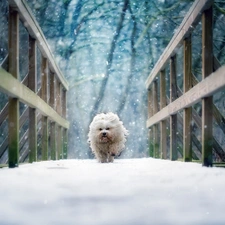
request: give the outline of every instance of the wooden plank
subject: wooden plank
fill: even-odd
[[[40,112],[43,115],[48,116],[50,120],[55,121],[61,126],[68,129],[69,127],[69,122],[64,119],[39,97],[33,92],[28,88],[22,84],[10,74],[1,68],[0,69],[0,90],[5,93],[12,97],[17,98],[19,98],[21,102],[22,102],[33,108],[37,108]]]
[[[161,157],[162,159],[166,159],[167,157],[167,145],[166,141],[167,137],[166,132],[166,120],[164,120],[160,122],[160,147]],[[165,70],[164,70],[160,72],[160,110],[166,107],[166,77]]]
[[[68,90],[68,84],[58,66],[55,61],[52,53],[43,33],[32,13],[30,9],[25,0],[8,0],[10,6],[19,12],[20,19],[26,24],[26,27],[29,33],[32,37],[38,41],[38,45],[41,52],[44,57],[49,59],[49,65],[51,70],[55,73],[57,77],[60,81],[65,89]]]
[[[222,67],[200,82],[187,92],[172,103],[171,103],[156,114],[147,120],[146,126],[149,128],[155,124],[160,122],[160,121],[165,119],[183,109],[195,104],[205,97],[211,96],[215,93],[225,88],[225,78],[224,80],[225,72],[225,66],[222,66]]]
[[[170,159],[173,160],[177,160],[178,156],[177,147],[178,147],[177,142],[177,115],[175,114],[170,116]],[[177,89],[176,70],[176,55],[172,57],[171,56],[170,63],[170,102],[173,102],[177,97]]]
[[[202,100],[202,164],[205,166],[212,166],[212,157],[213,135],[213,98],[214,97],[211,96],[204,98]],[[213,11],[212,7],[211,7],[203,13],[202,18],[202,78],[204,79],[210,75],[213,71]]]
[[[9,167],[12,168],[17,167],[19,163],[19,102],[18,98],[9,97],[8,117],[9,137],[8,162]],[[18,13],[13,10],[9,7],[9,72],[13,75],[11,75],[13,79],[17,81],[19,83],[18,78],[19,80],[19,18]],[[1,85],[5,85],[4,81]]]
[[[183,160],[186,162],[192,161],[192,141],[191,136],[192,138],[191,131],[192,111],[192,107],[189,107],[184,109],[183,116]],[[191,36],[189,36],[189,37],[185,39],[183,44],[185,45],[183,46],[184,52],[184,63],[183,67],[184,79],[184,83],[183,87],[184,91],[183,90],[184,94],[192,88],[192,53]]]
[[[159,73],[160,71],[164,69],[166,65],[169,60],[177,51],[182,44],[183,40],[191,33],[197,23],[199,22],[201,14],[204,10],[209,8],[213,3],[213,0],[200,0],[202,1],[196,0],[198,1],[195,1],[179,27],[170,42],[157,62],[151,72],[146,81],[146,88],[148,89]]]

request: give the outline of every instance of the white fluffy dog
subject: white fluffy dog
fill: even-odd
[[[128,132],[123,125],[122,121],[120,121],[119,117],[115,114],[110,112],[110,113],[103,114],[105,113],[98,114],[96,115],[90,125],[89,129],[88,140],[90,144],[90,146],[94,154],[98,161],[102,163],[113,162],[115,156],[120,154],[120,152],[124,149],[126,140],[126,136],[128,135]]]

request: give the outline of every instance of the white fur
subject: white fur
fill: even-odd
[[[113,162],[114,160],[114,156],[119,155],[122,150],[124,149],[126,140],[126,136],[128,135],[128,132],[123,125],[122,121],[120,121],[119,117],[115,114],[110,112],[110,113],[103,114],[105,113],[98,114],[95,116],[89,127],[88,140],[90,144],[91,149],[98,161],[102,163]]]

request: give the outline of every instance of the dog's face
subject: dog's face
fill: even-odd
[[[119,119],[118,116],[112,113],[104,114],[103,113],[96,116],[95,116],[91,124],[90,125],[90,130],[89,137],[90,141],[94,141],[100,143],[104,143],[115,142],[124,138],[124,136],[126,132],[125,128],[123,128],[122,123]]]
[[[96,130],[96,134],[99,141],[100,142],[102,143],[113,142],[113,141],[115,137],[115,132],[114,134],[115,128],[112,123],[105,121],[100,121],[98,122],[97,123],[95,128]]]

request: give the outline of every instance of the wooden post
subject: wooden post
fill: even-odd
[[[18,166],[19,160],[19,99],[9,97],[9,113],[8,117],[9,133],[9,141],[8,160],[8,164],[10,168],[13,168]],[[19,79],[19,17],[18,13],[11,8],[9,8],[9,73],[13,75],[16,79]]]
[[[30,88],[35,94],[37,91],[37,51],[36,40],[29,36],[29,65],[28,84],[28,88]],[[35,108],[29,108],[29,162],[31,163],[37,161],[37,112]]]
[[[57,133],[57,159],[62,159],[63,157],[63,153],[62,148],[63,150],[62,145],[62,127],[60,126],[58,126]]]
[[[63,159],[67,159],[67,151],[68,135],[68,130],[64,128],[63,129],[63,152],[62,157]],[[65,118],[66,120],[67,114],[66,109],[67,111],[67,105],[66,90],[62,90],[62,114],[63,118]]]
[[[45,161],[43,160],[48,160],[48,134],[49,136],[48,127],[48,117],[42,116],[42,160]]]
[[[192,137],[191,129],[192,111],[192,107],[190,107],[184,109],[183,120],[183,160],[186,162],[192,161],[192,142],[191,135]],[[184,63],[183,67],[184,79],[183,92],[185,93],[191,89],[192,87],[192,53],[191,36],[189,36],[189,37],[185,39],[183,44],[184,52]]]
[[[150,118],[153,114],[153,96],[152,89],[151,89],[149,90],[148,91],[148,118]],[[151,127],[149,130],[149,156],[152,157],[153,157],[153,130]]]
[[[48,60],[42,56],[42,65],[41,88],[42,92],[41,95],[42,99],[47,103],[48,103],[48,81],[49,71],[48,64]],[[42,116],[42,160],[48,160],[48,123],[48,119],[46,116]]]
[[[50,127],[50,142],[51,158],[52,160],[56,160],[56,139],[57,141],[56,133],[57,135],[56,128],[56,124],[55,122],[51,122]]]
[[[66,119],[67,115],[67,101],[66,94],[66,90],[62,90],[62,117]]]
[[[213,12],[212,5],[208,10],[204,11],[202,17],[202,78],[204,79],[208,76],[213,72],[213,30],[212,32],[213,26]],[[213,113],[213,97],[211,96],[212,97],[207,97],[202,100],[202,165],[205,166],[212,166],[212,153],[213,135],[212,127],[213,121],[212,117]]]
[[[177,160],[178,156],[177,151],[177,116],[176,114],[170,116],[170,159],[173,160]],[[170,102],[172,103],[177,97],[177,90],[176,71],[176,55],[172,57],[171,56],[170,63]]]
[[[166,120],[164,120],[160,122],[160,147],[161,157],[162,159],[166,159],[167,157],[167,151],[166,136],[167,138],[166,131]],[[162,110],[166,105],[166,83],[165,70],[164,70],[160,72],[160,110]]]
[[[159,158],[159,135],[158,137],[159,132],[158,128],[158,124],[154,124],[156,125],[153,125],[153,138],[154,152],[154,156],[155,158]],[[158,92],[157,81],[154,81],[153,84],[153,112],[155,115],[158,111]]]
[[[63,129],[63,159],[67,159],[68,153],[67,149],[68,147],[68,130],[67,129]]]
[[[51,122],[50,127],[50,142],[51,158],[52,160],[56,160],[56,151],[57,131],[57,126],[55,122]],[[50,98],[49,102],[50,106],[54,109],[56,109],[56,99],[55,101],[56,95],[56,80],[54,74],[55,73],[50,72]]]
[[[62,115],[62,107],[61,103],[62,97],[62,87],[61,83],[57,80],[56,81],[56,110],[59,115]]]

